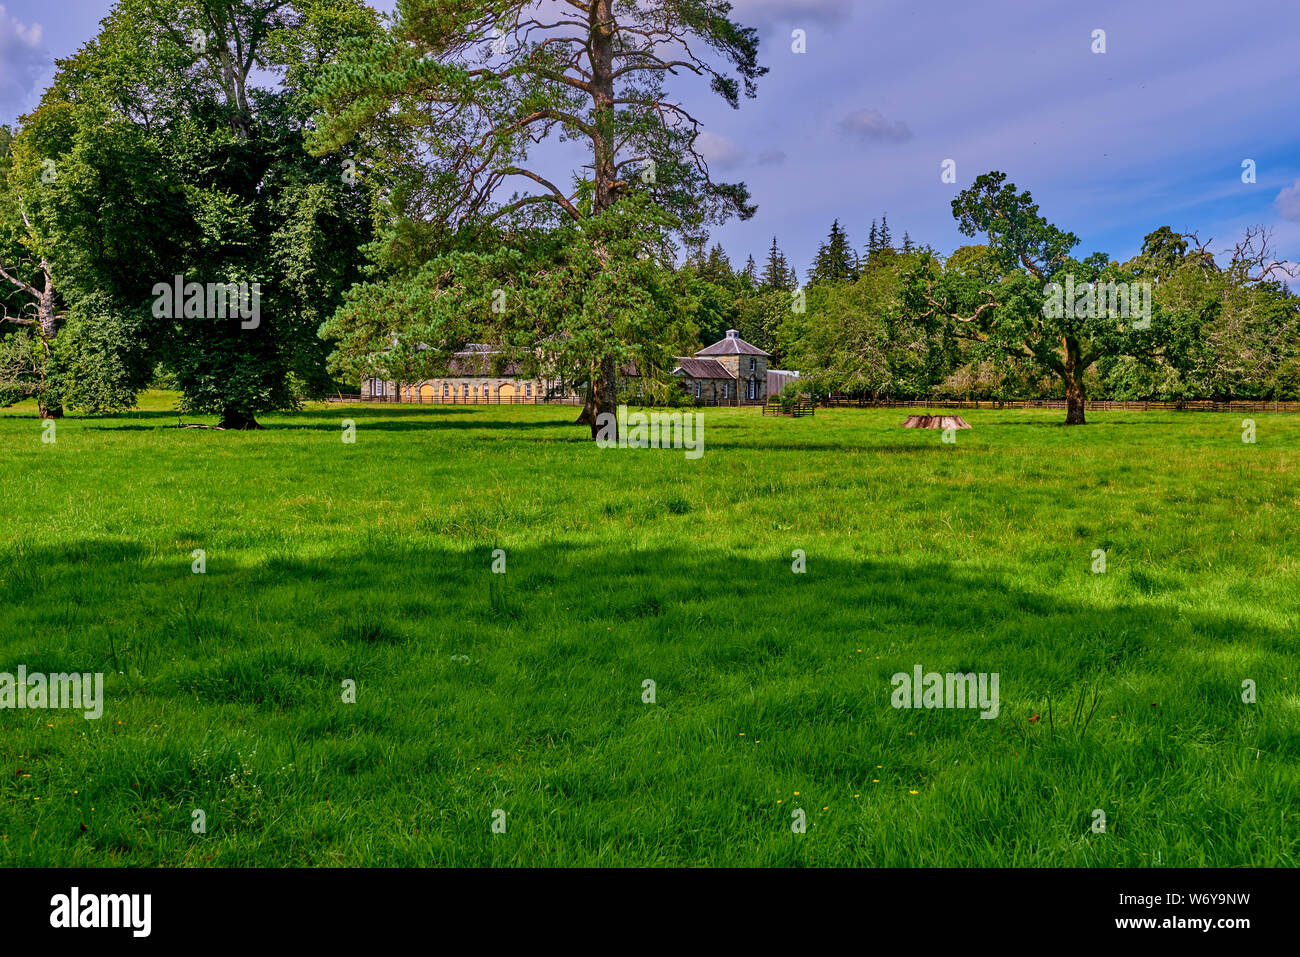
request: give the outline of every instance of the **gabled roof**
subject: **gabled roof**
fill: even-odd
[[[673,371],[674,375],[682,373],[691,378],[698,379],[721,379],[732,380],[736,378],[720,363],[713,359],[702,359],[686,357],[678,357],[677,366]]]
[[[725,338],[695,353],[695,356],[737,355],[771,356],[767,352],[739,338],[738,331],[734,329],[728,329]]]

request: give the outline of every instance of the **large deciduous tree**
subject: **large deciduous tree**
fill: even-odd
[[[734,108],[742,94],[752,96],[764,69],[757,65],[757,33],[730,21],[730,4],[716,0],[565,0],[560,4],[509,0],[402,0],[387,35],[346,51],[321,82],[319,102],[326,111],[313,146],[323,153],[362,139],[389,223],[376,257],[388,286],[407,285],[441,293],[454,288],[462,300],[485,299],[491,288],[468,288],[466,280],[506,282],[499,268],[482,272],[440,257],[470,232],[484,245],[513,250],[516,270],[536,269],[543,262],[513,242],[523,230],[565,228],[566,241],[579,242],[587,222],[606,224],[611,210],[635,196],[650,202],[663,216],[643,202],[619,222],[643,241],[619,244],[622,251],[665,265],[651,250],[656,229],[698,240],[707,224],[754,213],[745,185],[714,182],[699,145],[700,123],[667,89],[669,77],[697,75]],[[626,337],[658,333],[641,322],[629,325],[618,318],[632,287],[620,280],[557,293],[553,308],[575,293],[558,331],[523,308],[502,313],[524,324],[513,331],[544,333],[550,346],[561,341],[570,360],[582,351],[587,400],[581,418],[597,436],[596,416],[615,408],[620,365],[653,351],[645,341]],[[586,162],[563,179],[550,172],[534,147],[548,140],[580,142]],[[433,356],[464,334],[484,335],[452,322],[441,336],[411,297],[395,289],[390,298],[411,303]],[[606,226],[596,224],[586,242],[611,276],[627,277],[638,270],[632,263],[615,264]],[[381,302],[386,295],[372,288],[368,298]],[[451,311],[440,306],[436,313],[450,323]],[[347,325],[364,319],[352,308]],[[526,281],[546,283],[545,272]]]
[[[982,174],[951,203],[961,233],[968,236],[985,235],[987,246],[987,268],[941,270],[933,256],[924,253],[908,284],[908,302],[915,313],[932,321],[944,333],[973,341],[1061,382],[1067,405],[1066,425],[1085,423],[1085,370],[1106,356],[1151,351],[1159,340],[1159,324],[1130,320],[1095,291],[1106,282],[1126,285],[1137,276],[1098,253],[1080,261],[1070,255],[1080,240],[1042,218],[1028,191],[1018,192],[1001,171]]]
[[[378,30],[378,16],[358,0],[120,0],[95,39],[65,61],[37,111],[23,124],[28,154],[57,168],[57,180],[43,190],[39,230],[59,252],[54,264],[59,292],[69,303],[67,384],[81,408],[127,405],[157,363],[173,375],[186,411],[217,413],[224,428],[257,428],[257,412],[294,407],[301,396],[323,394],[329,385],[319,327],[359,275],[360,247],[369,237],[369,212],[365,196],[351,186],[341,156],[323,161],[305,152],[302,127],[311,111],[303,92],[344,41]],[[159,287],[170,287],[177,275],[201,288],[198,310],[174,301],[160,306]],[[244,307],[257,303],[257,316],[231,314],[230,290],[242,287]]]

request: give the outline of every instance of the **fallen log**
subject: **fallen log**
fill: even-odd
[[[972,427],[961,416],[955,415],[909,415],[903,423],[903,428],[919,428],[943,430],[951,428],[956,429],[968,429]]]

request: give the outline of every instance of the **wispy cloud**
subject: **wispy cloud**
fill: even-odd
[[[0,122],[11,121],[34,106],[40,81],[52,64],[52,58],[44,46],[42,25],[38,23],[25,24],[9,14],[4,6],[0,4]]]
[[[880,111],[873,109],[861,109],[848,114],[840,123],[840,127],[844,132],[864,140],[903,142],[912,139],[912,133],[906,124],[900,121],[891,123]]]
[[[838,24],[848,19],[852,8],[851,0],[732,0],[732,19],[746,26],[757,27],[762,34],[779,25],[794,27],[827,26]]]
[[[1281,190],[1275,199],[1274,204],[1279,214],[1283,219],[1300,222],[1300,179],[1297,179],[1293,184]]]
[[[702,130],[695,142],[696,149],[709,164],[723,170],[734,169],[745,161],[747,153],[743,149],[728,137]]]

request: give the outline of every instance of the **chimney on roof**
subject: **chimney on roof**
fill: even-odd
[[[734,329],[728,329],[726,332],[726,338],[731,338],[733,339],[738,338],[738,330]]]

